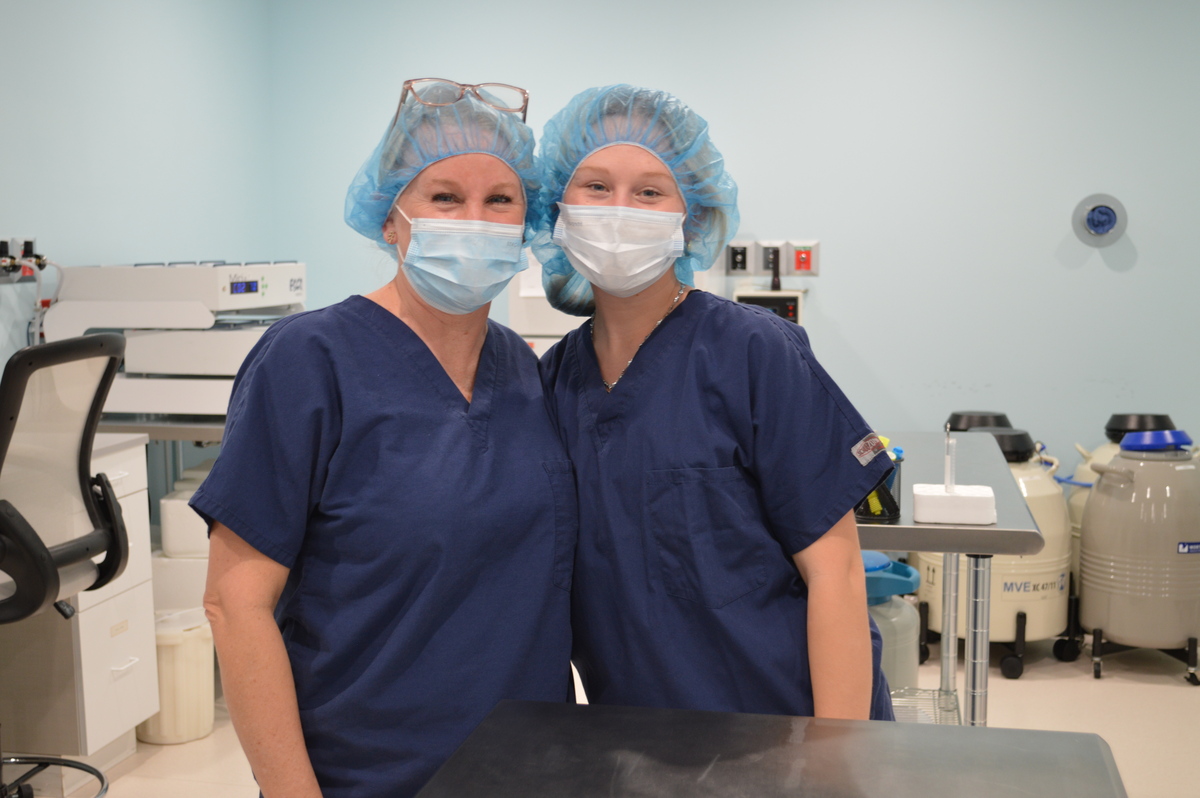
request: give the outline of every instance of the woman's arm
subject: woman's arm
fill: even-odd
[[[214,523],[211,534],[208,572],[204,603],[220,662],[224,692],[233,724],[264,798],[320,798],[321,793],[302,736],[292,670],[280,632],[274,618],[274,610],[290,570],[253,548],[223,524]]]
[[[847,514],[813,544],[792,557],[808,588],[808,651],[816,717],[859,719],[869,719],[872,690],[872,653],[866,599],[865,577],[855,519],[852,512]]]

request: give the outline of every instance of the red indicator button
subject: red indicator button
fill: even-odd
[[[795,263],[794,267],[796,271],[811,271],[812,267],[812,253],[811,249],[803,248],[805,249],[797,248],[795,251]]]

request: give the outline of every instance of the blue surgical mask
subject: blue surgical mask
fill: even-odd
[[[419,296],[431,306],[446,313],[461,315],[475,311],[493,300],[516,274],[529,267],[523,243],[523,226],[472,220],[418,218],[411,220],[411,238],[402,266],[407,279]]]

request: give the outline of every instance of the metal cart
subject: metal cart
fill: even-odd
[[[897,720],[917,722],[987,726],[987,705],[991,556],[1037,554],[1045,544],[994,437],[990,433],[957,432],[957,484],[988,484],[995,493],[997,523],[986,526],[914,523],[912,515],[911,485],[918,483],[940,484],[943,480],[945,434],[938,432],[901,432],[890,435],[893,442],[904,449],[899,522],[891,525],[858,524],[862,548],[890,551],[945,551],[943,573],[943,626],[941,640],[941,685],[937,690],[910,688],[892,693]],[[966,667],[962,721],[956,686],[958,554],[968,555],[965,650]]]

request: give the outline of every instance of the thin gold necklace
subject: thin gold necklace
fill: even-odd
[[[681,283],[678,290],[666,311],[639,345],[616,379],[611,383],[605,381],[601,375],[601,381],[607,392],[611,392],[616,384],[624,375],[637,353],[644,344],[657,328],[674,309],[685,292],[687,286]],[[594,349],[595,345],[594,339],[595,317],[590,320],[590,332]]]

